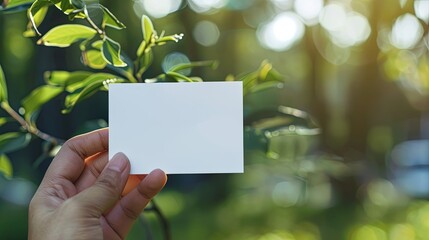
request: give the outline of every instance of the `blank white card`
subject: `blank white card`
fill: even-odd
[[[157,168],[164,170],[168,174],[205,173],[243,173],[243,99],[241,82],[200,82],[196,83],[157,83],[109,84],[109,159],[118,152],[124,152],[131,161],[131,174],[146,174]]]

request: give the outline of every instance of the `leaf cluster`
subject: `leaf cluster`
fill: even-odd
[[[216,68],[218,63],[214,61],[202,61],[181,63],[171,66],[163,72],[154,76],[147,76],[147,71],[153,63],[154,57],[154,48],[162,46],[170,42],[176,43],[183,38],[183,34],[166,35],[163,31],[158,35],[151,20],[146,16],[142,16],[141,21],[142,40],[136,52],[136,58],[133,60],[122,51],[120,44],[108,36],[107,29],[111,28],[119,30],[127,28],[110,10],[97,2],[78,0],[9,0],[4,3],[0,9],[0,13],[9,13],[27,9],[29,24],[23,36],[30,37],[40,36],[37,43],[41,45],[64,48],[79,43],[82,63],[95,71],[54,71],[46,72],[44,76],[45,84],[34,89],[21,101],[21,107],[18,114],[9,104],[5,77],[0,66],[0,106],[12,117],[8,118],[0,118],[0,125],[13,121],[18,122],[22,130],[15,132],[10,132],[0,135],[0,164],[7,166],[7,156],[3,154],[25,147],[30,141],[32,135],[46,141],[44,151],[46,156],[55,154],[54,149],[62,144],[61,140],[44,133],[37,128],[36,122],[41,108],[49,101],[61,95],[65,97],[62,113],[70,113],[75,106],[99,91],[107,91],[109,84],[120,83],[183,82],[197,82],[202,81],[201,77],[189,76],[190,71],[182,71],[200,67],[207,67]],[[228,76],[226,80],[234,80],[243,81],[243,91],[245,95],[271,87],[277,84],[282,80],[282,76],[276,71],[270,63],[265,60],[257,71],[237,76]],[[50,7],[63,12],[72,23],[76,19],[86,20],[82,22],[59,25],[42,34],[38,29],[43,22]],[[103,12],[102,21],[97,24],[93,20],[93,12]],[[0,167],[0,169],[10,169],[7,167]]]

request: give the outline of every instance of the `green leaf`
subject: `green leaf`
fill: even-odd
[[[67,85],[66,88],[67,91],[73,93],[82,88],[84,88],[94,82],[100,81],[105,81],[113,79],[121,79],[121,78],[115,75],[110,74],[106,73],[96,73],[90,75],[84,79],[80,80],[82,81],[77,81],[73,83]]]
[[[4,177],[8,179],[12,178],[13,174],[13,168],[9,158],[4,154],[1,154],[0,157],[0,174],[4,175]]]
[[[145,41],[143,40],[139,46],[137,50],[137,56],[139,57],[143,55],[146,51],[146,47],[147,45]]]
[[[104,59],[102,54],[100,50],[94,50],[89,50],[82,53],[83,55],[83,59],[84,59],[83,63],[88,66],[94,69],[103,69],[106,67],[107,63]]]
[[[103,44],[103,40],[97,40],[92,43],[90,49],[86,51],[86,47],[81,47],[83,64],[90,67],[94,69],[102,69],[106,67],[107,63],[104,59],[102,55],[101,50]]]
[[[183,63],[177,64],[171,67],[168,71],[174,72],[178,72],[184,70],[191,69],[197,67],[206,67],[217,68],[218,64],[218,62],[216,61],[196,61],[198,62]]]
[[[191,78],[179,73],[175,72],[167,72],[166,75],[175,79],[176,81],[181,82],[193,82],[195,81]]]
[[[103,88],[106,89],[107,84],[113,83],[124,82],[124,80],[122,79],[110,79],[106,80],[100,79],[84,87],[81,91],[77,93],[73,93],[67,96],[65,102],[65,109],[62,110],[62,113],[68,113],[73,109],[76,104],[87,98],[91,96]]]
[[[143,39],[148,45],[152,40],[152,38],[154,34],[156,34],[155,30],[154,29],[152,21],[150,20],[148,16],[144,15],[143,15],[141,20],[143,35]]]
[[[12,152],[18,150],[27,146],[31,139],[31,134],[27,133],[17,132],[11,132],[0,135],[0,154],[2,154]]]
[[[76,8],[79,9],[83,9],[85,7],[85,3],[81,0],[71,0],[71,4]]]
[[[102,26],[104,29],[106,25],[107,26],[117,29],[123,29],[127,27],[108,9],[104,6],[100,4],[100,6],[104,12],[103,20],[102,22]]]
[[[7,123],[7,122],[11,122],[13,118],[5,117],[0,117],[0,127]]]
[[[258,71],[258,80],[261,81],[281,81],[282,79],[283,78],[281,74],[277,72],[269,62],[265,60],[266,61],[263,61]]]
[[[138,58],[139,72],[138,70],[137,76],[140,77],[142,76],[145,71],[149,68],[153,61],[153,53],[151,49],[149,48],[145,53],[144,55]]]
[[[30,36],[34,28],[34,30],[38,35],[42,35],[41,34],[38,30],[38,26],[41,24],[45,17],[49,7],[49,6],[53,4],[48,0],[36,0],[31,6],[28,10],[27,14],[31,24],[27,30],[24,34],[26,36]]]
[[[25,114],[24,116],[28,123],[29,122],[31,121],[31,117],[33,113],[41,108],[41,106],[60,94],[63,90],[63,89],[64,88],[55,86],[49,85],[44,85],[35,89],[26,97],[22,100],[22,105],[25,110]]]
[[[7,102],[8,98],[8,95],[6,81],[2,68],[0,64],[0,102]]]
[[[71,72],[65,71],[54,71],[50,72],[46,72],[45,75],[45,80],[49,85],[65,87],[72,85],[78,82],[82,81],[88,77],[92,74],[94,74],[92,72],[80,71]]]
[[[81,9],[82,8],[78,8],[73,5],[71,0],[50,0],[55,6],[65,14],[68,15],[70,15],[71,20],[75,18],[86,18],[84,11],[80,11]],[[74,4],[78,5],[77,3]]]
[[[283,86],[283,83],[278,81],[265,81],[265,82],[257,84],[258,85],[253,86],[246,90],[245,94],[243,95],[247,94],[252,93],[269,89],[274,88],[278,88]]]
[[[121,48],[119,44],[111,39],[106,37],[104,41],[103,42],[102,49],[102,53],[103,57],[107,63],[116,67],[124,67],[128,65],[123,61],[122,60],[120,55],[121,53]]]
[[[3,7],[4,9],[8,9],[24,5],[27,5],[33,2],[35,0],[10,0],[8,1],[3,1]]]
[[[56,27],[52,29],[41,38],[37,43],[42,44],[48,46],[67,47],[76,42],[82,40],[88,39],[93,37],[97,32],[93,29],[82,25],[76,24],[67,24],[61,25]]]

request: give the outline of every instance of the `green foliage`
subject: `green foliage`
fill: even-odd
[[[26,32],[24,32],[24,36],[29,37],[34,37],[36,34],[41,35],[37,28],[43,21],[49,8],[52,4],[49,0],[39,0],[34,2],[31,6],[28,11],[28,17],[31,24],[28,25],[28,28]]]
[[[5,133],[1,135],[0,136],[0,154],[2,154],[12,152],[20,149],[26,147],[29,143],[31,139],[31,135],[27,133],[19,132],[8,132],[10,133]]]
[[[22,100],[22,107],[24,108],[25,112],[24,117],[27,122],[31,122],[32,117],[35,112],[41,108],[41,106],[60,94],[60,93],[64,90],[60,87],[49,85],[44,85],[35,89],[26,97]]]
[[[82,25],[74,24],[67,24],[61,25],[56,27],[52,29],[41,38],[38,42],[38,44],[42,44],[47,46],[66,47],[70,46],[71,44],[81,40],[91,39],[97,32],[93,29]]]
[[[12,178],[13,174],[13,170],[12,165],[9,158],[4,154],[1,154],[0,157],[0,174],[7,178],[8,179]]]
[[[236,77],[232,76],[227,76],[227,81],[239,80],[243,81],[243,95],[246,95],[250,93],[259,91],[273,87],[283,81],[283,77],[278,71],[273,68],[272,64],[265,60],[261,64],[258,70],[246,74],[240,75]]]
[[[21,11],[27,8],[34,0],[7,0],[9,1],[4,1],[2,5],[0,5],[0,12],[4,12],[11,13],[17,11]]]
[[[65,109],[61,112],[65,113],[69,113],[73,108],[76,104],[87,98],[91,96],[100,90],[108,90],[108,84],[124,82],[124,80],[119,78],[120,79],[116,78],[106,79],[105,77],[95,78],[91,76],[91,77],[88,78],[94,78],[90,81],[85,82],[83,87],[76,90],[72,93],[67,96],[65,100]]]
[[[105,7],[101,5],[100,6],[104,12],[104,15],[102,23],[102,27],[105,28],[106,26],[117,29],[123,29],[127,27],[114,15],[113,14],[110,10]]]
[[[127,66],[127,64],[121,60],[121,49],[120,44],[111,39],[106,37],[103,41],[102,47],[101,49],[102,55],[104,59],[107,63],[116,67],[123,67]]]
[[[8,98],[7,87],[5,78],[4,73],[1,66],[0,67],[0,102],[4,102],[8,100]]]

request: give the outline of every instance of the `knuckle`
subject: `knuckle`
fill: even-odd
[[[140,212],[137,212],[131,209],[120,202],[120,204],[119,204],[121,208],[123,213],[124,213],[124,215],[130,219],[134,220],[138,218],[140,214]]]
[[[141,184],[139,185],[138,185],[137,189],[139,193],[140,194],[145,198],[149,200],[153,198],[156,195],[157,191],[153,186],[142,186]]]
[[[96,183],[97,186],[103,189],[103,191],[107,191],[110,194],[115,194],[119,192],[119,185],[118,187],[119,181],[119,175],[117,172],[111,171],[107,171],[104,175],[99,178]]]

